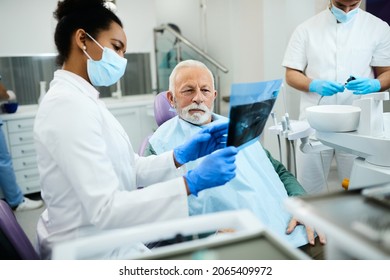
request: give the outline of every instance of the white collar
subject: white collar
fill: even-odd
[[[95,100],[99,99],[99,95],[100,95],[99,91],[87,81],[80,76],[72,72],[65,70],[61,69],[56,71],[55,70],[54,76],[57,77],[65,79],[69,81],[75,86],[77,87],[90,97],[94,99]]]

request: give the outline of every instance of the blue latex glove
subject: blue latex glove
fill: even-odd
[[[346,88],[349,90],[353,91],[353,94],[366,94],[380,91],[381,87],[379,79],[362,78],[355,78],[357,79],[351,81],[346,84]]]
[[[189,140],[185,143],[179,146],[174,149],[174,155],[175,159],[178,163],[182,165],[190,161],[192,161],[209,154],[218,149],[226,147],[227,135],[228,127],[228,123],[218,123],[218,124],[204,128],[196,134]]]
[[[321,95],[322,96],[331,96],[339,92],[343,92],[344,90],[344,85],[343,85],[339,83],[330,81],[322,80],[312,80],[312,81],[309,86],[309,91],[311,92],[315,92]]]
[[[235,146],[230,146],[223,149],[221,149],[211,154],[204,159],[198,167],[194,169],[187,172],[184,176],[187,182],[188,187],[190,191],[193,195],[197,196],[198,192],[206,189],[214,187],[223,185],[235,177],[235,168],[236,170],[235,160],[238,150]]]

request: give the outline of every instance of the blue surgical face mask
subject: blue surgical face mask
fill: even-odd
[[[338,22],[345,23],[349,22],[358,12],[358,7],[352,10],[347,13],[340,9],[334,6],[334,4],[332,4],[331,10]]]
[[[86,33],[103,51],[101,60],[96,61],[92,59],[88,53],[83,49],[83,51],[89,59],[88,58],[87,65],[87,69],[88,75],[92,85],[97,86],[108,86],[112,85],[118,81],[124,74],[126,67],[127,63],[127,59],[120,56],[113,50],[109,48],[105,47],[103,48],[93,37]]]

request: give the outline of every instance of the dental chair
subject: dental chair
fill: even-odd
[[[27,236],[17,221],[15,216],[12,210],[8,204],[4,200],[0,200],[0,259],[7,260],[36,260],[40,259]]]
[[[167,92],[165,91],[156,95],[154,103],[154,114],[157,125],[159,126],[165,122],[166,121],[176,116],[177,115],[175,110],[171,105],[167,97]]]
[[[165,91],[157,94],[154,101],[154,115],[157,125],[159,126],[165,122],[166,121],[176,116],[177,115],[175,110],[171,105],[167,97],[167,92]],[[139,149],[138,153],[141,157],[143,155],[147,146],[148,146],[149,140],[152,135],[148,135],[143,141]]]

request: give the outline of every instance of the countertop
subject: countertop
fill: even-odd
[[[152,109],[154,99],[155,95],[153,94],[141,94],[143,95],[138,95],[124,96],[120,98],[100,98],[108,106],[106,107],[110,109],[126,107],[134,107],[151,104],[151,108],[147,109]],[[10,114],[6,113],[1,113],[0,116],[2,120],[8,120],[24,118],[28,118],[35,117],[38,108],[38,104],[34,104],[30,105],[20,105],[15,113]]]

